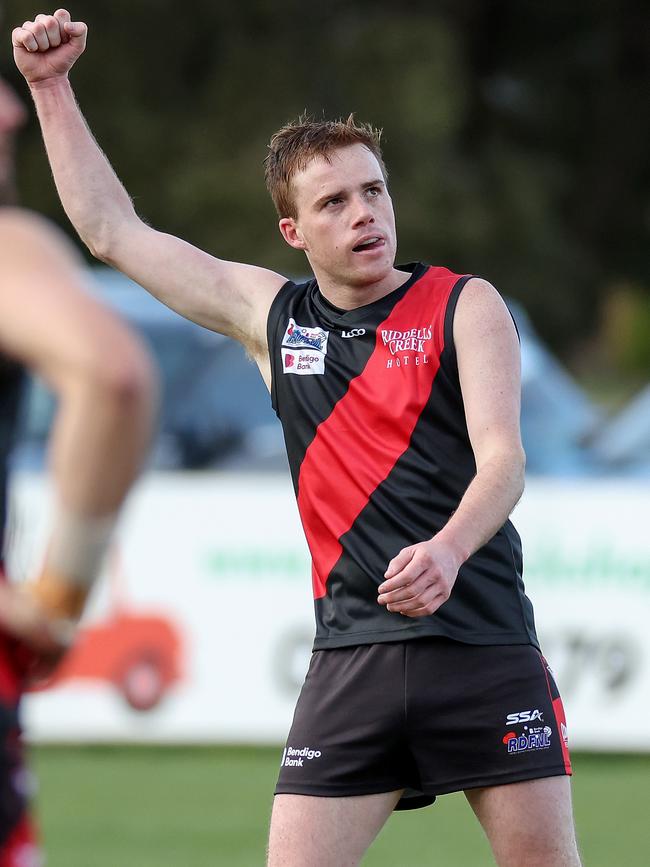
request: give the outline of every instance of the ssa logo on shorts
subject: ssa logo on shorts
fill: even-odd
[[[293,318],[290,318],[282,340],[281,353],[284,373],[291,373],[300,375],[319,374],[325,374],[325,361],[329,332],[317,327],[309,327],[298,325]]]
[[[289,746],[284,749],[281,762],[281,767],[303,767],[305,759],[308,761],[320,758],[322,754],[320,750],[314,750],[309,747],[297,748],[293,748]]]
[[[514,725],[518,723],[528,722],[532,722],[536,720],[543,722],[543,714],[538,708],[533,710],[527,710],[515,713],[508,714],[506,718],[506,725]]]

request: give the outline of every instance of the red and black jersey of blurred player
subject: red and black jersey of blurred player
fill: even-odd
[[[24,381],[24,370],[19,366],[0,354],[0,581],[4,579],[3,561],[7,515],[7,493],[9,456],[14,440]],[[0,703],[7,703],[11,706],[18,698],[21,686],[19,673],[22,669],[22,651],[15,640],[0,633]]]
[[[22,393],[24,378],[24,371],[20,366],[0,354],[0,570],[2,566],[3,557],[4,535],[7,516],[7,480],[9,456],[13,443],[17,424],[20,401]]]
[[[448,522],[477,470],[468,434],[453,339],[453,318],[458,298],[469,277],[419,263],[406,266],[404,284],[376,302],[348,311],[333,307],[320,292],[316,281],[284,284],[272,305],[267,323],[272,374],[272,404],[282,424],[297,501],[312,558],[312,572],[317,628],[314,649],[401,640],[426,636],[442,636],[474,644],[537,644],[532,608],[523,588],[520,537],[509,521],[462,566],[449,600],[435,614],[415,619],[389,612],[376,599],[388,563],[402,548],[429,539]]]
[[[35,830],[27,809],[27,797],[26,786],[27,772],[25,768],[18,715],[18,702],[22,692],[25,673],[32,663],[32,653],[16,639],[0,632],[0,867],[12,867],[42,863],[38,856]],[[5,580],[3,568],[4,540],[7,516],[7,489],[9,456],[14,441],[24,381],[24,372],[20,366],[0,354],[0,581]]]

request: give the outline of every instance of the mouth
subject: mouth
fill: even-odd
[[[362,253],[371,252],[379,249],[385,247],[385,241],[381,236],[376,235],[372,236],[368,236],[351,249],[353,253]]]

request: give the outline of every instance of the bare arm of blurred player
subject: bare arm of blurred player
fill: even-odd
[[[9,208],[0,210],[0,352],[20,362],[47,382],[57,396],[58,406],[49,445],[56,500],[53,529],[42,572],[32,589],[42,613],[55,625],[59,618],[75,620],[80,614],[94,574],[71,574],[89,568],[100,552],[83,548],[102,544],[141,464],[150,439],[155,398],[155,379],[148,356],[123,323],[85,292],[80,261],[63,236],[45,221],[27,212]],[[47,646],[51,637],[37,608],[29,605],[29,598],[5,586],[4,625],[37,646]]]
[[[460,295],[454,319],[454,335],[460,382],[468,430],[476,463],[476,474],[447,524],[431,539],[403,549],[390,563],[379,591],[378,601],[394,611],[413,617],[428,615],[437,610],[451,595],[460,566],[492,537],[505,522],[523,492],[525,459],[520,433],[520,361],[519,344],[512,318],[496,289],[484,280],[473,278],[467,284]]]
[[[95,256],[115,266],[142,285],[164,303],[186,317],[206,327],[233,337],[242,342],[257,361],[268,384],[270,376],[266,347],[266,322],[271,302],[286,279],[276,273],[250,265],[229,262],[215,258],[179,239],[152,229],[137,216],[128,195],[92,136],[76,103],[68,78],[68,72],[85,48],[87,28],[82,22],[71,23],[67,10],[57,10],[53,16],[40,15],[12,32],[15,62],[29,84],[38,114],[48,155],[60,197],[67,214],[81,237]]]

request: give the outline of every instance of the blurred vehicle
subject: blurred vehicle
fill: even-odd
[[[141,712],[148,711],[158,706],[168,691],[182,676],[183,644],[180,631],[172,620],[162,614],[134,607],[128,600],[127,581],[123,572],[118,550],[114,546],[108,561],[108,577],[109,611],[90,624],[82,622],[73,645],[50,677],[36,686],[32,691],[54,688],[77,680],[100,681],[113,686],[132,709]]]
[[[603,422],[604,415],[538,338],[524,309],[514,302],[508,301],[521,337],[522,386],[521,431],[527,458],[527,470],[530,474],[563,476],[580,475],[600,475],[610,473],[610,468],[591,447],[590,441]]]
[[[161,372],[162,394],[158,431],[149,463],[151,469],[196,469],[213,466],[260,470],[287,468],[281,427],[271,407],[268,392],[257,369],[237,342],[196,325],[170,310],[129,279],[108,267],[99,267],[92,270],[100,297],[135,327],[151,348]],[[41,468],[44,462],[44,447],[53,413],[53,397],[41,382],[33,379],[29,384],[18,443],[13,460],[14,468]]]
[[[650,477],[650,383],[615,416],[606,423],[593,439],[593,449],[601,460],[611,466],[616,467],[619,473]]]
[[[163,389],[159,428],[150,460],[151,469],[183,469],[222,468],[246,472],[287,471],[282,431],[259,372],[239,343],[191,323],[161,304],[135,283],[109,268],[97,267],[93,272],[101,297],[129,321],[148,342],[160,367]],[[521,336],[522,358],[522,435],[527,455],[527,470],[532,475],[579,476],[608,475],[637,465],[633,458],[638,417],[643,412],[646,420],[646,446],[650,426],[647,394],[628,421],[623,413],[615,425],[609,425],[602,413],[539,340],[526,314],[519,304],[509,302]],[[45,443],[52,414],[52,398],[40,382],[31,381],[20,438],[14,459],[15,467],[36,468],[43,465]],[[650,465],[646,450],[645,468]]]
[[[159,704],[170,687],[181,678],[178,660],[180,652],[180,638],[173,624],[163,617],[117,609],[100,623],[81,628],[74,646],[66,655],[54,674],[41,688],[52,688],[80,679],[103,681],[113,686],[133,710],[150,711]]]

